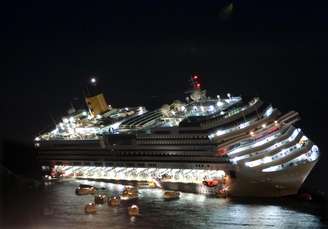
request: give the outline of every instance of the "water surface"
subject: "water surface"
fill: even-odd
[[[158,189],[139,189],[139,199],[134,201],[124,202],[118,207],[110,207],[106,204],[97,206],[97,213],[93,215],[86,215],[84,212],[84,205],[94,200],[93,196],[76,196],[74,190],[81,183],[94,185],[98,187],[106,187],[108,194],[116,194],[123,190],[122,185],[90,181],[65,181],[48,185],[34,200],[34,206],[31,211],[27,210],[25,214],[30,214],[29,224],[24,227],[37,228],[152,228],[186,228],[190,229],[197,228],[308,228],[326,227],[320,221],[318,216],[309,211],[308,206],[298,202],[280,202],[261,200],[238,200],[211,198],[196,194],[182,193],[181,198],[175,201],[163,201],[163,191]],[[130,217],[127,212],[127,207],[132,204],[137,204],[140,208],[141,215],[137,217]]]

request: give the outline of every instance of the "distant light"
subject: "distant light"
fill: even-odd
[[[262,124],[262,128],[265,128],[266,126],[266,124]]]
[[[250,131],[250,135],[253,136],[254,136],[255,133],[252,131]]]
[[[75,121],[74,117],[70,117],[69,120],[70,122],[74,122]]]
[[[42,140],[39,138],[41,137],[37,137],[33,140],[38,141]]]
[[[85,110],[82,114],[83,116],[87,116],[87,112]]]
[[[198,89],[200,86],[200,84],[198,82],[197,85]]]
[[[195,75],[194,74],[193,79],[197,79],[198,77],[199,76]]]
[[[227,93],[227,97],[230,98],[231,98],[231,94],[229,93]]]
[[[70,122],[69,121],[67,118],[63,118],[63,122],[66,123]]]
[[[94,84],[96,83],[96,78],[92,77],[90,80],[91,83]]]

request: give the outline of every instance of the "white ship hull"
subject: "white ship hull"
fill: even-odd
[[[293,167],[280,171],[268,173],[254,173],[253,171],[247,175],[247,171],[240,171],[235,179],[231,179],[231,183],[227,192],[227,196],[234,197],[241,197],[245,196],[252,197],[279,197],[297,194],[303,183],[317,162],[317,160],[309,163]],[[164,181],[160,182],[163,189],[195,193],[199,193],[207,195],[217,195],[223,187],[221,186],[209,187],[201,183],[189,183],[175,182]]]

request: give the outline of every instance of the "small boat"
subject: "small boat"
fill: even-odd
[[[112,206],[112,207],[121,205],[120,204],[120,197],[118,196],[115,196],[111,197],[109,200],[108,198],[107,204],[108,202],[108,206]]]
[[[121,197],[122,200],[129,200],[138,198],[138,190],[134,187],[126,187],[124,191],[122,192]]]
[[[97,194],[99,195],[96,195],[94,200],[95,202],[95,204],[104,204],[106,202],[107,198],[107,196],[102,194]]]
[[[96,212],[96,207],[95,203],[90,203],[86,205],[84,209],[85,209],[85,213],[88,214],[95,214]]]
[[[223,182],[221,180],[217,179],[207,179],[209,180],[204,180],[203,183],[205,185],[208,187],[214,187],[219,185]]]
[[[153,181],[149,181],[148,184],[149,188],[156,188],[157,186],[155,182]]]
[[[142,188],[147,189],[152,188],[156,188],[156,185],[154,181],[140,181],[137,183],[137,187],[141,189],[144,189]]]
[[[97,191],[95,187],[88,185],[82,185],[82,184],[77,188],[75,190],[76,195],[82,195],[95,194],[96,192]]]
[[[131,216],[138,216],[139,214],[139,207],[136,205],[130,205],[132,206],[128,207],[128,214]]]
[[[164,192],[164,199],[167,200],[175,200],[180,198],[180,192],[176,191],[168,191]]]

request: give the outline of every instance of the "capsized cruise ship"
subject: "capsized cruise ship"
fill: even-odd
[[[294,111],[283,114],[275,107],[264,102],[258,97],[245,101],[240,96],[220,95],[208,96],[201,86],[201,81],[199,75],[192,75],[191,80],[192,87],[184,101],[176,100],[149,112],[144,106],[134,107],[114,108],[107,104],[103,94],[99,93],[89,94],[85,99],[88,110],[72,110],[50,131],[42,134],[35,138],[35,145],[44,173],[49,177],[70,177],[84,179],[95,179],[113,181],[144,181],[153,182],[159,187],[169,190],[176,190],[222,196],[242,196],[275,197],[296,194],[310,172],[319,159],[319,149],[295,124],[301,117]],[[92,79],[91,83],[96,84],[96,79]]]

